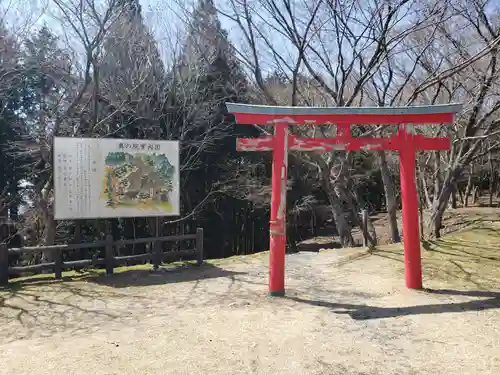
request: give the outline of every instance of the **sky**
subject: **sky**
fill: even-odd
[[[158,44],[160,54],[164,62],[168,63],[172,50],[182,42],[182,32],[191,19],[189,14],[199,0],[139,0],[142,6],[142,13],[145,23],[152,33]],[[46,24],[57,34],[64,36],[70,28],[63,29],[60,21],[56,20],[57,10],[54,4],[54,0],[0,0],[0,22],[2,18],[11,28],[18,29],[20,40],[26,23],[30,25],[32,29]],[[259,24],[259,30],[266,30],[267,36],[278,53],[282,57],[288,62],[295,61],[296,49],[291,47],[289,42],[277,32],[271,30],[266,23],[271,22],[269,12],[260,9],[254,12],[253,21]],[[349,47],[344,44],[340,47],[336,43],[336,34],[331,22],[318,29],[316,35],[322,34],[322,38],[326,38],[326,49],[321,55],[331,58],[334,64],[335,57],[340,49],[344,58],[350,59]],[[249,56],[242,33],[238,26],[223,16],[219,16],[222,26],[229,34],[229,38],[238,51]],[[265,61],[263,68],[265,74],[272,72],[274,63],[271,51],[263,46],[259,49],[260,57],[260,62]],[[291,4],[302,4],[293,10],[299,12],[315,1],[311,0],[295,0]],[[378,0],[360,0],[366,9],[378,5]],[[228,0],[214,0],[217,6],[222,9],[227,8]],[[72,50],[77,49],[79,44],[76,38],[69,41]],[[318,71],[325,69],[318,61],[310,60],[315,66]],[[490,7],[499,7],[500,0],[490,0]],[[105,0],[92,0],[104,4]],[[416,4],[419,0],[412,0],[410,4]],[[257,6],[258,0],[250,3]],[[67,2],[81,0],[63,0]],[[405,27],[404,23],[399,25]],[[325,13],[327,18],[329,13]],[[413,13],[410,17],[415,17]],[[321,16],[318,21],[322,20]],[[362,40],[370,40],[366,38]]]
[[[160,54],[165,62],[169,60],[168,56],[175,44],[179,43],[181,33],[185,28],[186,22],[190,21],[189,13],[199,0],[140,0],[144,21],[154,36],[159,46]],[[19,37],[26,32],[26,25],[30,25],[28,29],[32,31],[46,24],[56,34],[62,36],[68,33],[69,27],[65,28],[57,18],[58,10],[54,4],[53,0],[0,0],[0,20],[7,24],[9,29],[17,31]],[[238,26],[223,16],[218,16],[222,26],[228,33],[229,39],[238,50],[244,50],[244,40]],[[226,0],[215,0],[216,6],[224,6]],[[70,42],[72,49],[78,46],[78,42],[76,38]],[[285,42],[276,44],[281,48]],[[103,3],[107,0],[95,0]],[[64,0],[69,2],[78,0]],[[265,71],[269,69],[263,67]]]
[[[139,0],[142,6],[142,13],[146,24],[152,32],[156,40],[160,47],[160,51],[164,51],[169,49],[172,42],[176,37],[171,35],[175,31],[182,32],[185,28],[186,23],[191,21],[190,13],[199,0]],[[229,39],[236,49],[240,51],[246,50],[243,36],[239,26],[232,21],[222,15],[219,15],[219,20],[223,29],[227,31]],[[214,4],[224,10],[225,0],[216,0]],[[281,45],[285,44],[284,40]]]
[[[57,9],[52,0],[0,0],[0,20],[7,24],[9,28],[21,31],[27,24],[33,29],[46,24],[57,33],[62,33],[60,22],[54,18],[57,17]],[[180,31],[188,19],[188,12],[193,9],[193,4],[196,4],[198,0],[139,0],[142,7],[142,14],[146,24],[160,42],[169,36],[173,31]],[[235,28],[233,24],[223,17],[220,18],[222,25],[230,34],[234,34]],[[97,2],[102,1],[103,4],[105,0],[94,0]]]

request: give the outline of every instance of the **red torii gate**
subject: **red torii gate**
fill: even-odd
[[[284,296],[285,292],[284,280],[286,235],[286,191],[288,150],[323,152],[337,150],[353,151],[358,150],[390,150],[399,152],[403,221],[405,277],[407,288],[422,289],[422,279],[418,209],[418,196],[415,181],[415,167],[416,151],[425,150],[448,150],[451,144],[449,138],[432,138],[407,132],[406,124],[418,125],[452,123],[455,114],[461,111],[463,105],[459,104],[401,107],[363,107],[359,108],[347,107],[290,107],[251,105],[234,103],[226,103],[228,112],[235,116],[236,124],[259,124],[274,125],[274,135],[260,138],[237,138],[237,151],[273,151],[271,212],[270,227],[270,259],[269,292],[271,296]],[[388,138],[352,138],[351,125],[370,125],[399,124],[398,133]],[[302,138],[289,133],[288,125],[333,125],[337,125],[337,135],[333,138]]]

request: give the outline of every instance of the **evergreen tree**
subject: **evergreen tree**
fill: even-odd
[[[118,6],[122,7],[120,16],[113,25],[104,43],[104,52],[99,69],[99,91],[101,101],[108,106],[107,111],[118,112],[103,135],[112,132],[114,136],[118,135],[135,138],[158,138],[159,134],[161,114],[164,99],[166,79],[165,73],[156,42],[144,23],[141,12],[141,6],[137,0],[121,0]]]
[[[166,94],[166,78],[164,68],[156,42],[144,22],[141,11],[141,6],[137,0],[120,0],[117,5],[120,14],[109,31],[103,45],[104,49],[99,68],[97,84],[101,114],[100,118],[109,118],[105,125],[98,130],[101,136],[107,136],[140,139],[169,139],[162,132],[164,119],[163,110]],[[109,221],[114,237],[119,238],[123,235],[127,238],[155,235],[155,223],[148,219],[120,219]]]
[[[59,40],[47,27],[43,27],[24,42],[23,55],[23,64],[24,72],[22,82],[22,107],[20,111],[23,115],[26,126],[26,135],[24,145],[30,151],[28,155],[31,159],[28,164],[32,164],[36,167],[30,171],[30,181],[35,187],[42,188],[38,186],[51,178],[49,165],[50,161],[49,150],[45,141],[57,118],[64,112],[66,96],[61,97],[62,93],[73,88],[75,79],[72,75],[70,58],[59,46]],[[72,130],[62,128],[59,135],[72,135]]]
[[[0,100],[0,218],[4,218],[10,216],[16,220],[19,205],[21,201],[19,193],[19,183],[17,161],[17,146],[16,148],[17,134],[16,129],[19,123],[19,119],[16,113],[19,98],[11,97],[12,98]]]
[[[19,47],[5,29],[0,24],[0,60],[2,64],[0,68],[0,74],[4,79],[0,84],[0,218],[10,217],[12,219],[17,220],[19,208],[22,202],[20,183],[23,177],[24,156],[20,148],[20,143],[24,130],[24,124],[21,113],[25,94],[22,75],[12,74],[22,68],[21,52]]]
[[[130,18],[128,19],[133,20],[137,18],[142,18],[141,11],[142,9],[140,4],[138,0],[120,0],[118,1],[117,2],[117,7],[122,9],[124,13],[125,18]]]
[[[257,131],[251,126],[235,126],[233,122],[225,120],[226,110],[225,102],[247,102],[250,95],[248,84],[244,73],[236,57],[236,52],[220,22],[213,1],[201,0],[192,15],[192,21],[189,25],[180,60],[173,73],[173,96],[176,107],[182,110],[182,121],[178,124],[178,132],[183,140],[181,158],[190,165],[184,165],[185,190],[183,196],[184,209],[187,213],[195,209],[200,202],[206,202],[205,197],[215,190],[222,190],[225,194],[219,194],[196,215],[198,224],[206,229],[206,247],[210,256],[219,257],[238,253],[254,251],[250,247],[262,248],[268,245],[265,233],[256,242],[252,231],[245,233],[245,229],[249,229],[266,225],[268,220],[267,213],[261,209],[255,209],[245,196],[233,189],[243,189],[233,182],[239,178],[239,169],[260,163],[267,156],[255,154],[246,156],[235,151],[235,138],[239,136],[257,136]],[[221,234],[220,228],[228,228]]]

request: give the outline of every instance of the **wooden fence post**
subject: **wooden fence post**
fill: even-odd
[[[8,284],[8,266],[9,268],[8,259],[8,248],[6,243],[0,243],[0,285],[7,286]]]
[[[157,240],[153,242],[153,250],[152,259],[153,267],[154,271],[157,271],[161,262],[161,258],[162,246],[162,242]]]
[[[113,274],[115,262],[114,255],[114,242],[113,237],[111,234],[107,234],[109,235],[106,235],[105,244],[106,242],[105,249],[105,260],[106,274],[109,275]]]
[[[54,252],[55,260],[54,258],[55,263],[54,268],[55,278],[57,279],[61,279],[62,277],[62,250],[60,249],[55,249]]]
[[[196,231],[196,247],[197,261],[197,265],[200,266],[202,265],[204,260],[203,241],[203,228],[197,228]]]
[[[369,245],[368,223],[368,210],[364,209],[362,211],[362,225],[363,243],[363,247],[368,247]]]

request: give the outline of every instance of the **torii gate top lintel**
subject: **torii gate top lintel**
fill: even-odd
[[[274,106],[233,103],[226,103],[228,112],[234,115],[238,124],[270,124],[278,122],[284,122],[293,125],[352,124],[371,124],[375,125],[382,124],[429,124],[452,123],[455,114],[462,110],[462,104],[446,104],[399,107],[328,107]]]

